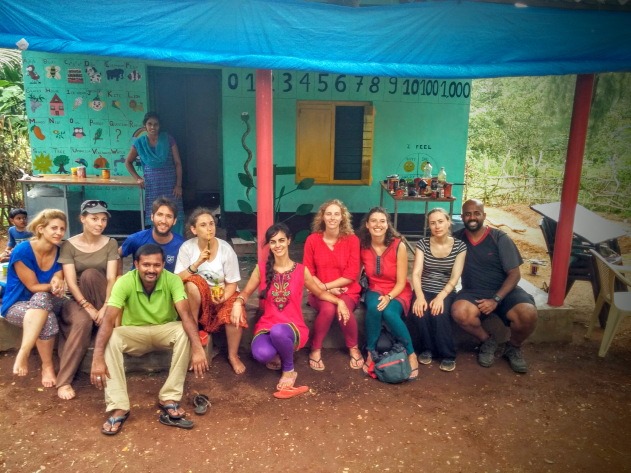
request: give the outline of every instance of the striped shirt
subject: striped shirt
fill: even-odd
[[[430,247],[430,237],[426,237],[417,242],[416,248],[424,254],[423,267],[421,278],[421,287],[424,292],[439,293],[445,286],[450,279],[453,266],[457,255],[467,250],[466,244],[462,241],[454,238],[454,243],[450,253],[446,257],[440,258],[435,257],[431,252]]]

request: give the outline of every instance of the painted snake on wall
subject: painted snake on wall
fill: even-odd
[[[247,145],[245,140],[249,133],[251,129],[249,123],[249,112],[241,112],[241,118],[246,126],[246,130],[242,136],[241,141],[243,147],[247,153],[248,156],[243,166],[245,173],[249,180],[252,185],[247,187],[246,192],[246,196],[249,200],[249,193],[253,186],[253,177],[249,170],[249,164],[253,158],[252,152]]]

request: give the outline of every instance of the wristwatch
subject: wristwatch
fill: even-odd
[[[499,304],[502,300],[502,296],[501,298],[500,296],[496,294],[493,296],[493,300],[497,303]]]

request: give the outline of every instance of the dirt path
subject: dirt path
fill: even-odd
[[[568,345],[547,344],[526,346],[525,353],[532,369],[526,376],[515,375],[501,358],[488,370],[477,365],[474,351],[459,352],[457,369],[452,373],[439,372],[437,364],[422,368],[419,381],[396,386],[384,385],[350,369],[345,352],[324,350],[325,372],[314,372],[307,367],[307,351],[301,351],[297,357],[300,384],[310,385],[310,393],[284,402],[271,396],[278,375],[261,367],[243,354],[248,373],[240,377],[233,374],[224,356],[216,356],[210,375],[203,380],[187,380],[187,400],[196,389],[209,395],[213,404],[206,417],[192,417],[197,424],[191,432],[162,426],[157,422],[156,395],[166,375],[131,375],[128,380],[133,412],[120,435],[106,438],[98,430],[104,418],[102,394],[91,387],[85,374],[77,382],[78,399],[68,402],[59,401],[54,391],[40,387],[35,355],[31,360],[32,374],[20,380],[10,374],[15,352],[0,355],[0,428],[2,432],[0,470],[8,472],[68,471],[133,472],[271,471],[338,472],[417,471],[466,472],[499,471],[524,472],[631,471],[631,453],[627,445],[631,434],[631,326],[627,323],[605,359],[597,357],[601,329],[585,341],[585,323],[594,305],[588,284],[578,282],[567,300],[575,308],[574,341]],[[489,211],[489,220],[518,228],[530,227],[524,236],[510,231],[526,258],[547,259],[535,216],[527,209],[510,208],[503,213]],[[549,277],[544,266],[537,277],[524,276],[538,285]]]

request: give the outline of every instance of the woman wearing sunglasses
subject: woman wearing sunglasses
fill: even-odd
[[[67,240],[62,246],[59,261],[62,265],[65,279],[73,299],[65,304],[61,314],[59,347],[60,367],[57,379],[58,396],[62,399],[68,400],[75,397],[75,392],[71,385],[73,379],[90,343],[94,325],[100,325],[105,313],[106,303],[117,275],[118,263],[118,245],[115,239],[103,235],[110,216],[105,202],[100,200],[87,200],[81,204],[80,215],[83,231]]]

